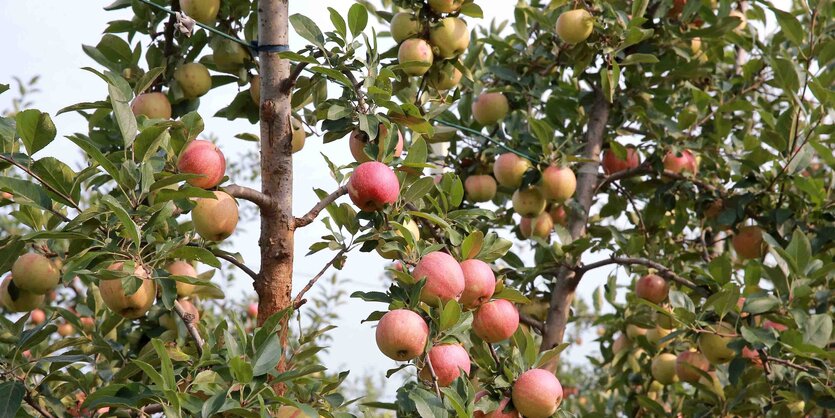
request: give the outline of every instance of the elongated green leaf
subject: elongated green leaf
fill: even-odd
[[[111,161],[99,150],[97,146],[92,143],[87,139],[83,137],[74,135],[66,136],[69,139],[82,149],[88,156],[96,162],[115,180],[120,183],[119,171],[115,164]]]
[[[37,205],[45,209],[50,210],[52,209],[52,200],[49,196],[47,191],[41,186],[30,181],[11,177],[0,177],[0,188],[3,188],[13,190],[15,195],[24,197],[30,200]]]
[[[48,145],[53,141],[56,135],[56,128],[49,115],[33,108],[18,113],[16,117],[16,130],[17,134],[21,139],[25,148],[31,156]]]
[[[355,37],[363,31],[367,25],[368,21],[368,12],[364,5],[357,3],[351,6],[348,15],[348,25],[353,36]]]
[[[277,366],[280,359],[281,351],[281,345],[278,336],[273,332],[260,347],[258,347],[255,357],[252,373],[257,377],[265,374],[272,370]]]
[[[138,250],[141,248],[140,230],[127,211],[115,198],[109,195],[107,195],[102,198],[102,202],[114,213],[122,224],[122,229],[133,242]]]
[[[289,17],[289,20],[294,29],[301,37],[319,47],[320,48],[324,48],[324,37],[321,31],[313,20],[301,14],[295,14]]]
[[[0,384],[0,418],[10,418],[16,416],[24,398],[26,390],[24,385],[18,381],[7,381]]]

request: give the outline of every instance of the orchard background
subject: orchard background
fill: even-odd
[[[824,2],[810,5],[778,3],[775,5],[782,10],[792,11],[796,17],[792,18],[779,14],[779,19],[774,18],[773,11],[760,12],[768,4],[756,2],[752,6],[756,10],[749,12],[751,31],[747,29],[741,33],[733,33],[734,21],[707,19],[708,29],[702,33],[707,56],[699,65],[706,71],[689,74],[690,84],[684,84],[695,91],[703,88],[713,93],[712,86],[721,89],[744,89],[752,85],[732,81],[729,85],[718,87],[712,83],[728,79],[739,54],[732,45],[742,45],[745,49],[754,49],[767,59],[763,62],[777,63],[777,72],[771,73],[766,69],[760,85],[745,92],[762,94],[760,102],[751,100],[751,105],[741,105],[739,99],[721,110],[728,115],[727,124],[710,125],[716,113],[704,108],[708,106],[708,98],[695,93],[692,99],[680,99],[668,104],[677,110],[674,112],[679,121],[669,121],[662,129],[657,124],[651,135],[663,137],[644,140],[629,130],[614,130],[621,121],[622,113],[610,118],[604,142],[616,140],[621,144],[640,144],[641,162],[654,155],[654,168],[659,169],[663,152],[655,150],[659,147],[686,145],[698,151],[703,148],[709,151],[703,154],[700,176],[693,185],[685,178],[674,178],[673,183],[683,182],[682,189],[669,190],[670,182],[649,182],[650,190],[625,181],[622,188],[602,191],[598,197],[627,190],[624,194],[633,194],[629,199],[616,199],[617,203],[603,209],[609,215],[602,225],[612,225],[626,231],[625,236],[615,241],[608,232],[591,231],[600,241],[593,248],[597,254],[583,256],[583,263],[606,260],[613,251],[625,251],[627,256],[641,253],[640,243],[632,239],[636,234],[636,224],[651,223],[656,232],[673,236],[682,231],[666,220],[663,212],[648,210],[643,205],[654,189],[664,189],[650,204],[657,204],[660,201],[668,205],[672,195],[680,198],[683,203],[675,211],[676,220],[698,226],[708,204],[716,197],[715,193],[705,193],[705,186],[722,189],[741,183],[740,188],[761,191],[768,185],[767,189],[776,189],[771,181],[780,168],[795,160],[794,151],[774,158],[771,153],[782,144],[785,148],[786,144],[774,138],[780,133],[793,132],[785,125],[798,126],[792,135],[808,143],[801,144],[802,153],[780,182],[780,198],[751,203],[747,198],[733,201],[738,214],[730,214],[730,221],[724,223],[735,226],[761,210],[761,222],[777,222],[782,226],[768,231],[777,240],[772,247],[783,246],[793,252],[788,254],[776,250],[766,259],[766,265],[774,266],[778,260],[791,266],[805,260],[809,267],[800,266],[803,272],[792,271],[792,275],[803,276],[811,281],[797,285],[814,289],[813,293],[774,295],[777,299],[763,298],[766,309],[754,312],[757,315],[779,315],[781,319],[790,308],[800,321],[788,324],[800,333],[802,342],[828,346],[829,340],[825,335],[814,337],[814,334],[831,334],[831,288],[832,245],[827,223],[832,224],[831,186],[832,185],[831,111],[831,56],[824,52],[832,46],[831,4]],[[602,301],[602,293],[597,297],[601,311],[592,308],[595,292],[605,283],[608,267],[590,271],[580,283],[577,293],[585,306],[577,306],[582,311],[577,331],[569,327],[567,352],[563,352],[563,370],[558,374],[564,386],[580,390],[580,395],[566,391],[567,400],[558,414],[581,414],[580,411],[597,411],[604,415],[613,411],[633,415],[639,410],[643,413],[663,415],[662,404],[691,416],[704,413],[760,414],[764,409],[775,416],[785,416],[786,413],[819,415],[826,407],[831,407],[832,397],[829,378],[831,375],[831,357],[813,349],[792,344],[796,339],[786,339],[781,344],[791,345],[794,350],[775,349],[773,353],[777,359],[802,363],[815,378],[802,378],[803,371],[778,365],[770,381],[774,388],[763,398],[762,388],[752,384],[762,378],[748,371],[741,384],[729,385],[728,390],[748,384],[757,389],[748,393],[731,392],[736,395],[737,403],[727,401],[731,396],[710,397],[707,408],[718,406],[720,410],[700,409],[683,400],[697,400],[690,385],[677,385],[675,389],[659,394],[649,386],[649,359],[654,355],[652,344],[642,348],[644,355],[635,348],[613,360],[609,346],[624,327],[624,305],[633,321],[642,325],[648,324],[650,311],[647,305],[640,305],[632,295],[627,300],[625,288],[619,288],[617,294],[606,293],[620,304],[616,315],[599,314],[615,312]],[[101,70],[101,66],[79,51],[80,44],[97,45],[100,29],[106,26],[107,21],[132,18],[131,9],[104,12],[92,9],[83,11],[79,6],[62,13],[56,7],[66,7],[46,2],[34,2],[34,7],[44,6],[42,11],[34,10],[28,4],[25,10],[13,10],[22,5],[10,5],[5,17],[4,31],[12,41],[4,48],[6,55],[14,58],[13,65],[3,65],[3,80],[10,80],[13,75],[26,79],[35,74],[41,74],[41,79],[35,85],[41,91],[26,98],[33,102],[23,107],[34,107],[51,114],[57,128],[56,141],[37,154],[37,159],[54,155],[76,169],[84,166],[78,148],[62,137],[87,130],[86,123],[73,112],[56,116],[58,109],[82,101],[105,100],[106,87],[97,76],[79,69],[87,66]],[[379,353],[374,343],[372,323],[359,324],[374,311],[385,309],[385,306],[347,298],[347,294],[355,291],[379,291],[387,288],[389,281],[383,279],[383,268],[390,266],[390,262],[379,257],[375,251],[367,254],[354,250],[348,254],[345,268],[335,277],[342,282],[327,283],[325,278],[308,295],[312,300],[302,308],[305,313],[315,317],[313,326],[306,317],[302,329],[311,329],[333,323],[340,327],[327,333],[329,340],[318,341],[332,348],[323,355],[311,357],[311,365],[321,360],[330,368],[328,374],[337,373],[338,370],[348,369],[352,371],[350,379],[368,376],[373,379],[368,390],[355,383],[342,389],[348,398],[376,391],[384,381],[380,378],[394,363]],[[542,158],[542,148],[538,146],[543,141],[543,129],[560,132],[554,143],[559,145],[566,135],[571,138],[563,152],[574,157],[580,156],[585,117],[591,100],[581,102],[588,108],[585,112],[574,113],[577,109],[560,113],[558,118],[545,123],[554,123],[564,117],[582,122],[566,125],[565,130],[558,125],[544,127],[534,122],[529,130],[525,116],[519,115],[527,109],[536,115],[537,104],[527,105],[523,95],[517,90],[520,86],[507,71],[520,71],[527,63],[514,61],[513,54],[497,54],[488,58],[481,45],[489,49],[499,45],[497,38],[488,38],[482,30],[475,29],[469,49],[462,57],[467,62],[467,57],[486,59],[490,67],[476,72],[482,81],[494,80],[494,86],[507,91],[515,112],[506,120],[508,136],[515,140],[506,143],[538,158]],[[242,132],[257,133],[257,127],[244,120],[228,121],[224,118],[212,117],[220,109],[228,105],[238,91],[245,92],[250,87],[245,81],[240,87],[234,83],[214,89],[200,100],[198,111],[207,126],[201,138],[217,138],[229,164],[230,182],[257,188],[257,181],[251,177],[257,157],[252,157],[257,148],[253,144],[232,137]],[[294,156],[294,214],[300,217],[317,202],[311,189],[335,190],[337,186],[319,152],[324,152],[337,165],[353,163],[345,138],[323,145],[318,137],[309,134],[305,148]],[[471,28],[487,27],[494,17],[499,22],[514,15],[517,27],[503,29],[503,37],[527,35],[540,30],[543,41],[539,45],[560,45],[552,28],[544,23],[552,24],[563,9],[559,1],[550,5],[536,3],[528,11],[542,15],[542,21],[515,10],[512,4],[480,4],[484,18],[465,17]],[[626,78],[633,68],[655,64],[647,55],[661,55],[662,50],[679,56],[681,67],[696,67],[700,58],[690,52],[689,37],[682,37],[689,42],[664,42],[666,35],[678,39],[683,23],[663,13],[670,5],[651,3],[647,5],[648,12],[658,15],[658,23],[667,31],[646,43],[650,49],[640,50],[629,65],[623,62],[624,54],[616,58],[623,65],[623,74]],[[597,27],[589,50],[583,47],[566,48],[562,60],[550,68],[571,68],[585,57],[579,53],[607,51],[602,45],[609,42],[609,45],[619,44],[618,36],[627,36],[612,28],[617,25],[616,16],[625,24],[629,13],[636,10],[631,2],[613,2],[611,7],[589,2],[600,25],[605,20],[605,28]],[[293,296],[333,255],[327,251],[307,256],[308,248],[328,232],[318,220],[296,234]],[[481,225],[513,241],[513,250],[528,267],[548,265],[548,260],[570,260],[570,257],[562,259],[565,254],[557,247],[552,254],[542,242],[532,245],[539,249],[535,258],[531,249],[532,242],[524,240],[507,226],[516,226],[519,217],[500,212],[500,217]],[[203,302],[202,309],[223,309],[227,313],[214,318],[238,317],[244,320],[247,301],[253,298],[249,277],[224,264],[223,275],[237,278],[226,282],[218,273],[214,279],[227,292],[225,302]],[[240,200],[241,217],[237,235],[227,241],[222,248],[241,253],[248,266],[259,266],[257,244],[258,224],[254,205]],[[354,4],[348,2],[325,2],[329,4],[290,4],[290,13],[309,16],[323,31],[333,31],[330,15],[325,7],[331,6],[356,28],[359,12],[348,12]],[[730,255],[729,245],[719,252],[727,251],[729,255],[712,264],[706,273],[701,266],[676,271],[689,279],[695,279],[712,294],[722,287],[710,282],[716,277],[725,277],[734,257]],[[108,400],[95,406],[108,406],[112,409],[106,413],[123,413],[140,406],[164,401],[164,390],[149,376],[134,378],[152,389],[147,399]],[[738,313],[730,306],[737,301],[729,287],[724,288],[719,303],[714,298],[712,306],[698,303],[693,307],[700,321],[699,328],[717,320],[718,316],[735,315]],[[72,410],[75,397],[63,387],[40,399],[34,393],[26,395],[26,399],[60,417],[66,410],[70,414],[81,412]],[[797,87],[793,97],[797,97],[801,85],[808,101],[797,118],[779,106],[785,105],[787,98],[780,99],[787,84],[793,81],[785,66],[793,62],[797,65],[798,79],[794,81]],[[714,132],[716,129],[728,135],[729,141],[724,152],[737,157],[747,155],[741,164],[727,166],[709,152],[716,152],[716,148],[684,137],[698,131],[697,138],[710,137],[713,142],[725,137]],[[27,48],[26,46],[55,42],[54,34],[47,35],[44,30],[32,31],[29,25],[15,26],[26,22],[27,19],[11,19],[19,16],[31,16],[31,21],[37,20],[43,28],[66,27],[67,36],[60,36],[61,47],[51,46],[56,53],[44,54],[39,48]],[[758,142],[760,132],[755,135],[735,125],[749,118],[756,125],[766,116],[750,117],[758,107],[767,113],[783,117],[775,121],[771,131],[762,134],[764,145]],[[681,20],[693,21],[695,14],[715,13],[717,16],[726,16],[729,10],[740,7],[736,2],[719,2],[718,6],[695,1],[684,10],[685,18]],[[320,408],[322,414],[340,409],[334,408],[339,402],[323,403],[322,399],[310,399],[310,395],[291,382],[288,398]],[[679,258],[656,248],[657,253],[641,254],[671,268],[682,268],[682,264],[702,264],[697,258],[688,258],[688,253]],[[541,296],[526,285],[525,275],[537,275],[537,271],[518,269],[520,274],[502,272],[514,279],[511,283],[532,299]],[[623,269],[612,270],[613,279],[609,281],[609,290],[613,293],[615,282],[628,287],[633,280],[647,272],[639,268],[629,275]],[[584,360],[575,361],[586,354],[613,363],[607,373],[611,380],[598,376],[598,365],[590,366]],[[396,387],[400,386],[400,379],[415,380],[406,374],[414,372],[414,368],[394,375],[381,400],[392,401]],[[467,94],[472,91],[472,82],[462,82],[462,91],[465,94],[461,124],[469,126]],[[388,25],[377,21],[372,14],[364,31],[370,37],[374,27],[378,33],[386,31]],[[303,45],[310,43],[294,34],[291,28],[290,49],[301,52]],[[642,208],[643,216],[609,217],[625,210],[634,211],[635,199]],[[765,341],[771,346],[775,343],[764,334],[741,335],[752,344]],[[804,67],[804,60],[792,49],[798,47],[815,46],[812,53],[806,52],[811,64]],[[536,66],[555,61],[552,55],[557,49],[534,51],[544,54],[543,61],[534,63]],[[389,38],[380,37],[380,52],[389,51],[395,45]],[[605,331],[600,338],[604,347],[601,357],[600,345],[596,341],[598,327],[592,323],[597,318]],[[684,342],[696,340],[690,335],[681,335],[675,343],[680,345],[677,352],[686,350]],[[750,262],[745,270],[745,277],[761,274],[757,271],[758,262]],[[460,135],[458,152],[466,141],[484,140],[476,135]],[[579,95],[569,84],[562,86],[565,96],[576,100]],[[329,97],[340,97],[342,89],[336,84],[329,86]],[[430,417],[425,409],[399,411],[402,416],[418,413]],[[472,407],[472,391],[457,388],[464,391],[461,397]],[[130,45],[138,42],[147,47],[149,40],[145,34],[136,37]],[[809,309],[809,313],[816,313],[814,324],[797,309]],[[16,95],[14,89],[2,95],[4,105]],[[246,414],[242,411],[218,405],[217,410],[228,409],[227,414]],[[178,368],[186,362],[183,358],[176,359],[179,377],[189,376]],[[587,71],[596,77],[599,62],[593,62]],[[450,414],[462,413],[449,404],[451,395],[445,394]],[[407,156],[410,145],[415,140],[407,128]],[[525,80],[532,83],[531,91],[540,92],[543,87],[535,85],[537,81]],[[609,86],[613,98],[618,98],[620,88]],[[552,235],[551,241],[564,242],[565,235]],[[643,115],[644,121],[657,121],[658,115]],[[184,393],[199,391],[193,386],[179,388]],[[20,413],[36,413],[29,403]],[[753,35],[762,43],[752,48],[750,43]],[[104,386],[102,382],[90,382],[88,389]],[[495,409],[496,404],[481,402],[486,410]],[[787,211],[804,216],[795,219],[787,218]],[[689,305],[683,299],[674,300],[683,309]],[[447,413],[435,408],[431,414],[439,417]],[[77,368],[86,374],[90,370],[76,364],[68,368]],[[257,379],[253,387],[271,387]],[[338,75],[323,71],[320,74],[342,80]],[[760,166],[766,168],[764,177],[756,176]],[[326,379],[318,374],[308,375],[305,379]],[[816,181],[799,179],[805,169],[808,176]],[[508,382],[493,386],[498,394]],[[583,160],[573,159],[572,166],[576,170]],[[120,329],[131,329],[130,320],[120,325]],[[816,24],[810,34],[810,23],[814,12]],[[18,231],[7,218],[8,231]],[[729,368],[720,373],[722,379],[728,379]],[[804,78],[807,69],[812,74],[811,83]],[[782,310],[773,305],[775,299],[785,306]],[[737,291],[750,296],[751,287]],[[187,415],[197,412],[185,407],[182,413]],[[366,411],[372,415],[382,413],[377,408]],[[463,161],[468,155],[457,155],[453,160]],[[424,226],[422,234],[425,241],[427,238],[428,226]],[[336,303],[333,295],[339,295],[346,300]],[[187,335],[181,335],[178,342],[186,344]],[[55,374],[66,373],[67,368],[57,368]],[[763,289],[771,289],[772,285],[763,280]],[[358,403],[340,410],[356,410]],[[739,373],[740,362],[730,363]],[[428,395],[432,395],[431,385],[424,387]],[[509,259],[496,264],[506,268]],[[72,291],[65,289],[60,293],[73,296]],[[18,394],[6,390],[12,400]],[[67,367],[59,358],[54,364]],[[603,395],[602,387],[614,390]],[[391,5],[385,5],[380,11],[391,10]],[[384,60],[387,63],[395,57],[390,54]],[[473,354],[473,357],[489,355],[483,352]],[[217,323],[209,314],[208,323]],[[782,210],[771,210],[776,203]],[[570,364],[584,370],[569,369]],[[600,35],[605,32],[609,38],[604,40]],[[805,240],[795,233],[807,234]],[[821,263],[808,262],[816,257]],[[804,242],[810,242],[804,254]],[[741,272],[737,284],[743,284]],[[61,324],[65,321],[59,318],[54,323]],[[140,66],[148,70],[143,59]],[[323,132],[321,124],[314,129]],[[490,134],[492,129],[485,129],[484,134]],[[709,126],[701,129],[693,124]],[[668,130],[677,134],[668,137]],[[455,166],[464,175],[460,164]],[[690,208],[689,215],[685,215],[685,208]],[[499,349],[502,356],[510,354]],[[509,202],[499,201],[508,208]],[[332,269],[324,275],[330,278]],[[80,358],[71,358],[73,362],[79,362]],[[204,54],[212,55],[207,47]],[[593,215],[599,210],[599,205],[592,212]],[[106,307],[98,314],[105,315]],[[77,30],[68,29],[78,24]],[[710,159],[706,170],[705,159]],[[344,197],[339,202],[350,202]],[[639,83],[630,77],[630,83]],[[647,133],[645,129],[631,128]],[[209,270],[204,264],[201,271]],[[81,355],[91,354],[80,350]],[[50,24],[55,19],[61,23]],[[713,109],[719,105],[711,102]],[[641,112],[628,114],[633,117]],[[349,30],[347,38],[353,38]],[[745,129],[753,129],[750,123]],[[14,259],[6,263],[10,267]],[[622,369],[631,373],[619,373]],[[275,390],[282,391],[284,388],[276,387]],[[523,4],[519,11],[528,7]],[[332,312],[338,319],[328,315]],[[9,209],[15,208],[14,204],[9,205]],[[213,401],[224,397],[213,397]],[[357,71],[359,77],[364,71]],[[477,84],[477,91],[480,91],[480,84]],[[738,112],[734,118],[731,113]]]

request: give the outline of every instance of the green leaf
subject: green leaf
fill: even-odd
[[[29,181],[10,177],[0,177],[0,188],[11,190],[13,190],[15,195],[25,197],[44,209],[52,210],[52,201],[45,189],[39,185]]]
[[[317,46],[321,49],[324,49],[324,37],[321,31],[312,19],[300,14],[295,14],[289,17],[289,20],[294,29],[301,37]]]
[[[461,306],[458,302],[454,300],[450,300],[445,306],[441,314],[439,326],[441,331],[448,330],[458,322],[461,316],[462,311]]]
[[[157,371],[155,367],[145,362],[138,360],[133,360],[133,364],[140,368],[148,378],[150,378],[152,383],[158,386],[159,390],[162,390],[165,386],[165,384],[161,374]]]
[[[117,217],[122,224],[122,229],[133,242],[138,250],[141,248],[141,241],[139,228],[130,215],[114,197],[106,194],[102,199],[102,201]]]
[[[167,351],[165,348],[164,343],[160,340],[155,338],[151,341],[160,361],[160,369],[164,380],[163,389],[168,390],[177,390],[173,366]]]
[[[88,138],[76,135],[71,135],[66,137],[78,146],[91,158],[96,162],[118,183],[120,183],[119,171],[115,164],[111,161],[99,150],[97,146],[90,142]]]
[[[571,344],[567,343],[561,343],[555,347],[539,354],[539,356],[536,362],[533,366],[533,368],[540,368],[559,356],[559,354],[567,348]]]
[[[629,65],[640,64],[645,63],[650,64],[654,64],[659,62],[658,58],[654,54],[636,53],[630,55],[626,57],[621,61],[620,65],[624,66]]]
[[[25,386],[19,381],[13,380],[0,383],[0,417],[5,418],[15,417],[23,401],[26,391]]]
[[[175,259],[192,260],[196,260],[215,268],[220,268],[221,264],[219,260],[212,252],[205,248],[192,246],[184,246],[175,250],[170,253],[170,257]]]
[[[432,177],[423,177],[412,184],[402,195],[403,200],[407,202],[415,202],[421,199],[435,187],[434,180]]]
[[[811,258],[811,245],[805,234],[798,229],[795,229],[793,233],[792,239],[788,246],[786,247],[785,252],[794,260],[794,264],[798,266],[802,271],[810,264]]]
[[[832,334],[833,325],[831,316],[827,314],[817,314],[810,316],[803,326],[804,330],[803,338],[804,342],[823,349],[829,342],[830,337]]]
[[[281,351],[281,346],[278,334],[272,333],[257,350],[253,364],[253,368],[252,372],[254,376],[261,376],[275,369],[280,359]]]
[[[367,25],[368,21],[368,12],[364,5],[357,3],[349,8],[348,19],[348,25],[353,36],[355,37],[363,31]]]
[[[471,2],[469,2],[462,5],[460,9],[460,14],[471,17],[476,18],[483,18],[484,14],[482,8],[476,4]]]
[[[337,32],[344,38],[347,34],[347,30],[345,21],[339,13],[339,12],[332,8],[333,7],[328,7],[329,15],[330,13],[330,18]]]
[[[146,91],[153,84],[157,77],[163,74],[165,67],[156,67],[151,69],[143,75],[136,84],[134,90],[134,94],[138,95]]]
[[[48,114],[35,109],[29,109],[21,112],[16,115],[16,130],[17,134],[21,139],[25,148],[31,156],[48,145],[53,141],[56,135],[56,127]]]
[[[461,255],[463,260],[474,258],[478,255],[481,250],[484,239],[484,234],[480,230],[476,230],[466,237],[462,243],[461,248]]]
[[[32,171],[47,185],[58,191],[64,196],[74,198],[73,187],[76,174],[71,168],[56,158],[50,157],[45,157],[35,162],[32,166]],[[65,205],[73,205],[74,203],[57,194],[52,194],[55,198]]]
[[[779,9],[771,7],[771,10],[775,15],[783,33],[791,42],[798,46],[803,44],[805,31],[800,23],[794,15]]]
[[[158,148],[170,138],[169,127],[163,124],[155,125],[143,129],[141,133],[137,135],[134,144],[134,157],[135,161],[140,162],[145,161],[152,157],[156,152]]]

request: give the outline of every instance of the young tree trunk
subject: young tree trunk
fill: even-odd
[[[602,93],[598,91],[591,109],[586,134],[586,142],[583,157],[592,161],[581,164],[578,172],[575,199],[583,209],[583,213],[573,213],[569,219],[568,229],[573,239],[577,239],[585,235],[589,212],[593,202],[594,193],[598,183],[598,172],[600,156],[606,125],[609,117],[610,105]],[[551,298],[540,350],[544,351],[553,348],[562,342],[579,279],[570,268],[560,268],[555,276],[555,282],[551,289]],[[558,364],[558,357],[543,367],[555,371]]]

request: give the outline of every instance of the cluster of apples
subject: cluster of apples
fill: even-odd
[[[11,274],[7,275],[0,286],[0,303],[7,310],[11,312],[25,312],[30,311],[42,305],[46,295],[54,290],[60,282],[62,262],[59,258],[50,259],[43,255],[35,252],[30,252],[20,256],[13,264]]]
[[[453,256],[436,250],[421,257],[410,274],[417,280],[426,280],[420,295],[420,301],[428,306],[444,306],[451,301],[459,302],[465,309],[473,311],[472,331],[478,337],[489,344],[502,342],[510,338],[519,327],[519,314],[514,304],[507,300],[493,298],[497,283],[492,267],[482,260],[470,259],[458,262]],[[419,358],[420,380],[431,382],[430,362],[438,385],[442,387],[448,386],[464,372],[464,377],[471,372],[471,359],[463,343],[434,342],[430,340],[430,328],[425,318],[414,311],[402,308],[387,312],[379,321],[376,331],[376,342],[382,353],[395,361],[412,361],[426,354],[428,361]],[[549,417],[555,412],[562,399],[562,387],[554,374],[545,370],[533,369],[520,375],[512,387],[513,416],[523,415],[530,418]],[[501,399],[502,406],[487,416],[499,416],[510,399]],[[428,343],[431,347],[425,352]]]

